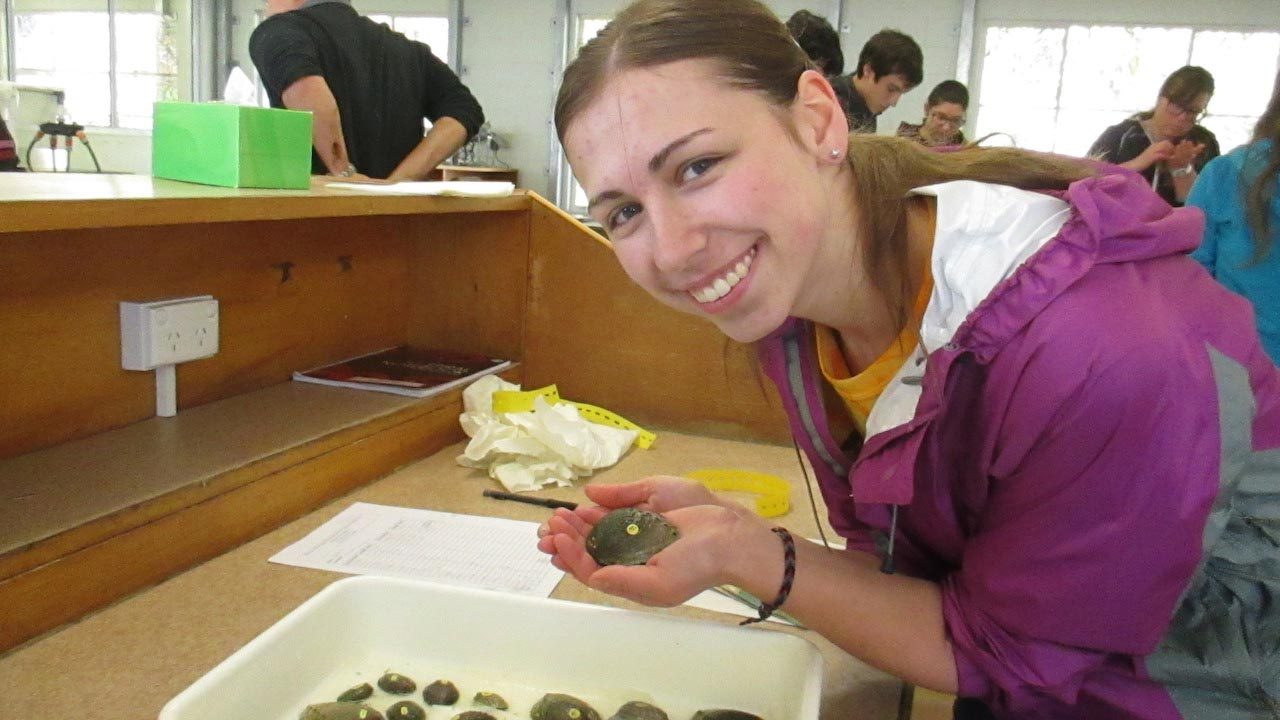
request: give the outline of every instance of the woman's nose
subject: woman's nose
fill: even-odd
[[[688,268],[691,259],[706,247],[706,237],[704,231],[689,217],[678,209],[668,207],[658,209],[650,208],[650,217],[655,232],[653,260],[657,269],[663,272],[675,272]]]

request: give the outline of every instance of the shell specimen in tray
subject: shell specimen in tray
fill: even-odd
[[[397,702],[388,708],[386,714],[386,720],[425,720],[426,716],[426,710],[413,701],[406,700]]]
[[[696,712],[691,720],[763,720],[759,716],[743,711],[731,709],[704,709]]]
[[[545,695],[535,703],[530,712],[530,719],[535,720],[600,720],[600,714],[587,703],[570,695],[557,693],[550,693]]]
[[[587,552],[601,565],[643,565],[651,557],[679,538],[679,531],[659,514],[633,508],[622,508],[606,514],[593,528],[586,541]]]
[[[300,716],[300,720],[384,720],[382,715],[375,709],[364,703],[344,701],[308,705]]]
[[[337,701],[342,702],[357,702],[367,699],[373,695],[373,687],[368,683],[362,683],[346,690],[337,697]]]
[[[403,700],[387,708],[387,720],[426,720],[426,711],[422,710],[422,706],[411,700]]]
[[[491,692],[480,691],[476,693],[473,699],[473,704],[491,707],[500,710],[505,710],[509,709],[508,703],[501,695]]]
[[[445,680],[436,680],[423,689],[423,700],[429,705],[453,705],[458,701],[460,694],[457,688],[451,681]]]
[[[453,716],[452,720],[497,720],[494,716],[486,712],[475,710],[469,710],[457,714]]]
[[[609,720],[668,720],[668,714],[657,706],[641,701],[631,701],[622,705]]]
[[[399,695],[410,694],[416,690],[416,683],[411,679],[403,675],[397,673],[387,672],[377,680],[377,684],[379,688],[386,692]]]

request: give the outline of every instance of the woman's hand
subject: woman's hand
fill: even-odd
[[[727,568],[731,566],[735,553],[742,552],[741,538],[752,530],[769,536],[769,529],[759,518],[745,517],[731,508],[713,504],[698,504],[668,511],[663,515],[680,533],[680,538],[651,558],[645,565],[631,566],[616,565],[601,567],[585,550],[585,540],[596,520],[604,515],[604,508],[593,508],[586,515],[561,509],[548,521],[548,531],[539,542],[539,548],[552,553],[552,563],[592,588],[646,605],[663,606],[678,605],[705,589],[728,581]]]
[[[1198,143],[1188,140],[1183,140],[1176,145],[1165,162],[1171,170],[1186,167],[1192,164],[1205,148],[1204,144]]]
[[[1174,152],[1174,144],[1168,140],[1163,140],[1152,144],[1137,157],[1121,165],[1140,172],[1146,170],[1156,163],[1166,161]]]

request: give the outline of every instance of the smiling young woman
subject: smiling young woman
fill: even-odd
[[[675,477],[585,489],[597,506],[558,512],[542,530],[539,545],[560,566],[595,588],[658,606],[679,603],[707,587],[731,582],[762,598],[785,598],[785,610],[854,655],[919,685],[974,699],[995,717],[1118,718],[1253,717],[1277,703],[1276,674],[1234,669],[1273,667],[1280,638],[1263,599],[1279,591],[1276,536],[1257,529],[1279,521],[1275,456],[1280,445],[1280,376],[1262,352],[1245,303],[1221,289],[1186,254],[1200,239],[1196,214],[1171,208],[1135,175],[1067,159],[993,147],[933,153],[905,139],[850,135],[837,98],[769,10],[754,0],[640,0],[615,18],[566,71],[555,119],[570,162],[627,275],[661,302],[715,322],[733,340],[757,343],[763,368],[778,387],[796,438],[814,469],[835,529],[848,540],[848,553],[785,540],[747,509]],[[682,537],[640,567],[600,566],[583,550],[584,537],[609,508],[638,505],[667,515]],[[824,407],[823,383],[841,400]]]

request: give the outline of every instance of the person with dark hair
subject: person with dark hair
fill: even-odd
[[[969,93],[965,85],[955,80],[945,80],[933,88],[926,100],[924,107],[925,116],[920,124],[900,123],[897,136],[914,140],[928,147],[959,145],[966,142],[962,131],[969,103]]]
[[[1280,698],[1280,622],[1275,622],[1280,573],[1280,372],[1262,351],[1247,302],[1219,285],[1187,255],[1201,240],[1200,212],[1169,207],[1137,174],[1084,160],[1003,148],[965,147],[938,153],[896,136],[852,135],[829,82],[815,70],[770,9],[756,0],[640,0],[623,10],[565,69],[553,116],[572,169],[624,272],[657,301],[714,324],[735,342],[753,343],[825,500],[830,525],[848,542],[845,550],[807,541],[694,482],[666,476],[584,487],[589,503],[556,511],[539,529],[538,547],[559,567],[594,589],[653,606],[677,605],[710,587],[730,583],[765,601],[760,619],[780,608],[857,658],[918,686],[972,700],[959,706],[1000,718],[1147,720],[1271,717]],[[586,537],[608,511],[627,506],[660,513],[679,536],[641,566],[601,565],[587,552]]]
[[[1214,79],[1208,71],[1198,66],[1183,66],[1168,76],[1160,88],[1154,109],[1137,114],[1105,130],[1089,150],[1090,157],[1126,167],[1140,173],[1165,200],[1175,207],[1183,204],[1198,174],[1208,162],[1221,153],[1215,135],[1199,124],[1214,91]]]
[[[799,46],[822,73],[827,76],[835,76],[843,73],[844,57],[838,32],[826,19],[807,10],[803,9],[795,12],[786,22],[786,27]]]
[[[1204,241],[1191,255],[1229,289],[1248,299],[1254,308],[1258,330],[1267,351],[1274,362],[1280,363],[1280,254],[1275,251],[1277,238],[1280,234],[1280,194],[1277,190],[1277,179],[1280,174],[1280,75],[1278,71],[1270,101],[1255,127],[1251,142],[1209,162],[1200,174],[1187,199],[1187,204],[1201,208],[1205,215]]]
[[[273,107],[313,111],[313,172],[344,177],[364,176],[395,181],[422,179],[477,132],[485,117],[477,100],[446,64],[434,56],[429,47],[358,14],[348,0],[267,0],[267,16],[250,37],[250,52]],[[433,124],[424,138],[424,118]]]
[[[908,35],[894,29],[884,29],[872,36],[864,45],[859,55],[855,72],[833,78],[831,84],[846,115],[851,132],[874,134],[876,130],[876,118],[886,110],[896,105],[902,95],[919,85],[923,77],[923,55],[919,45]]]

